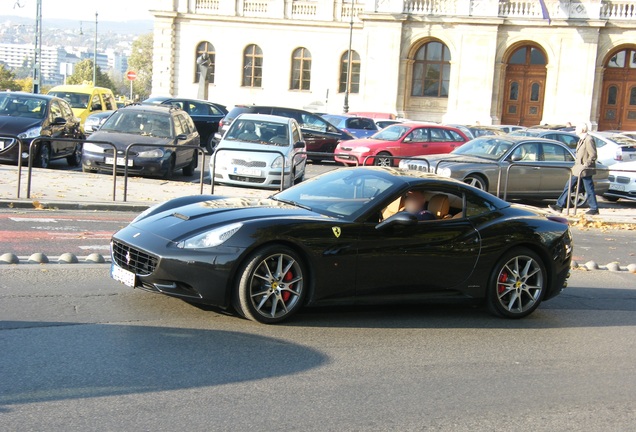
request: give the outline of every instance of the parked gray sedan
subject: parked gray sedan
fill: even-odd
[[[498,196],[502,196],[506,193],[506,198],[524,198],[555,199],[560,195],[568,179],[570,169],[574,163],[574,155],[572,150],[562,143],[556,141],[531,137],[497,136],[490,136],[475,139],[457,148],[449,154],[420,156],[413,159],[405,159],[400,162],[400,168],[423,171],[436,172],[441,175],[458,179]],[[609,188],[608,169],[605,165],[597,164],[597,173],[594,177],[596,195],[603,195]],[[583,186],[576,205],[582,206],[587,199]]]

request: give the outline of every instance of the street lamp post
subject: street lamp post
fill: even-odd
[[[345,92],[343,110],[344,113],[348,113],[349,109],[349,97],[351,81],[352,59],[352,41],[353,23],[354,1],[355,0],[351,0],[350,18],[349,33],[349,43],[347,65],[347,70]]]
[[[35,38],[34,49],[33,72],[33,86],[32,91],[36,94],[40,93],[41,81],[41,55],[42,33],[42,0],[37,0],[36,5],[36,21]]]
[[[97,42],[98,18],[98,14],[96,11],[95,16],[95,37],[94,41],[93,62],[93,86],[96,86],[96,64],[97,46]]]

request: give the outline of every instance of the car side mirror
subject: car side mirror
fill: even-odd
[[[63,117],[55,117],[52,123],[52,124],[57,126],[61,125],[65,125],[67,122],[67,120]]]
[[[408,142],[412,142],[412,137],[405,137],[403,141],[403,142],[408,143]]]
[[[294,148],[300,149],[301,148],[305,148],[305,142],[303,141],[299,141],[295,143],[293,147]]]
[[[511,156],[510,160],[513,162],[518,162],[522,160],[522,156],[519,154],[515,154]]]
[[[188,138],[186,134],[180,134],[176,136],[176,139],[179,140],[187,140],[187,138]]]
[[[391,226],[398,225],[408,226],[417,224],[418,220],[416,216],[410,213],[405,211],[401,211],[393,215],[376,225],[375,229],[381,230]]]

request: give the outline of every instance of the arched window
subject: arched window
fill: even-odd
[[[215,47],[209,42],[205,41],[198,44],[196,50],[194,72],[194,81],[195,83],[199,82],[199,65],[197,61],[202,55],[207,54],[208,58],[209,58],[208,77],[207,76],[208,83],[214,83],[215,65]]]
[[[360,81],[360,70],[361,66],[359,54],[355,51],[351,50],[352,58],[351,67],[351,77],[349,91],[351,93],[359,93]],[[343,94],[346,90],[348,82],[347,77],[349,65],[349,51],[347,51],[341,56],[340,67],[339,92]]]
[[[263,56],[261,48],[254,44],[253,44],[246,47],[244,51],[243,72],[242,86],[247,87],[262,87],[262,76]]]
[[[450,52],[447,46],[440,42],[432,41],[421,46],[416,52],[413,67],[413,75],[411,96],[439,97],[448,97],[448,91],[450,75]]]
[[[310,90],[311,70],[311,54],[307,48],[298,48],[293,52],[292,59],[292,64],[290,88],[292,90]]]

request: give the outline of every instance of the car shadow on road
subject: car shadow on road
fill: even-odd
[[[328,361],[327,356],[310,348],[278,339],[240,332],[184,328],[97,324],[0,321],[3,336],[0,368],[3,377],[0,381],[0,412],[8,412],[11,405],[39,402],[153,392],[222,385],[296,374],[320,366]],[[284,367],[265,367],[284,364]]]
[[[636,326],[636,290],[607,288],[578,288],[566,290],[557,297],[542,303],[536,311],[522,319],[508,319],[496,317],[488,312],[486,306],[481,304],[436,304],[432,303],[391,305],[355,306],[335,306],[308,308],[301,311],[295,316],[279,325],[316,327],[371,328],[435,328],[526,329],[542,329],[621,326]]]

